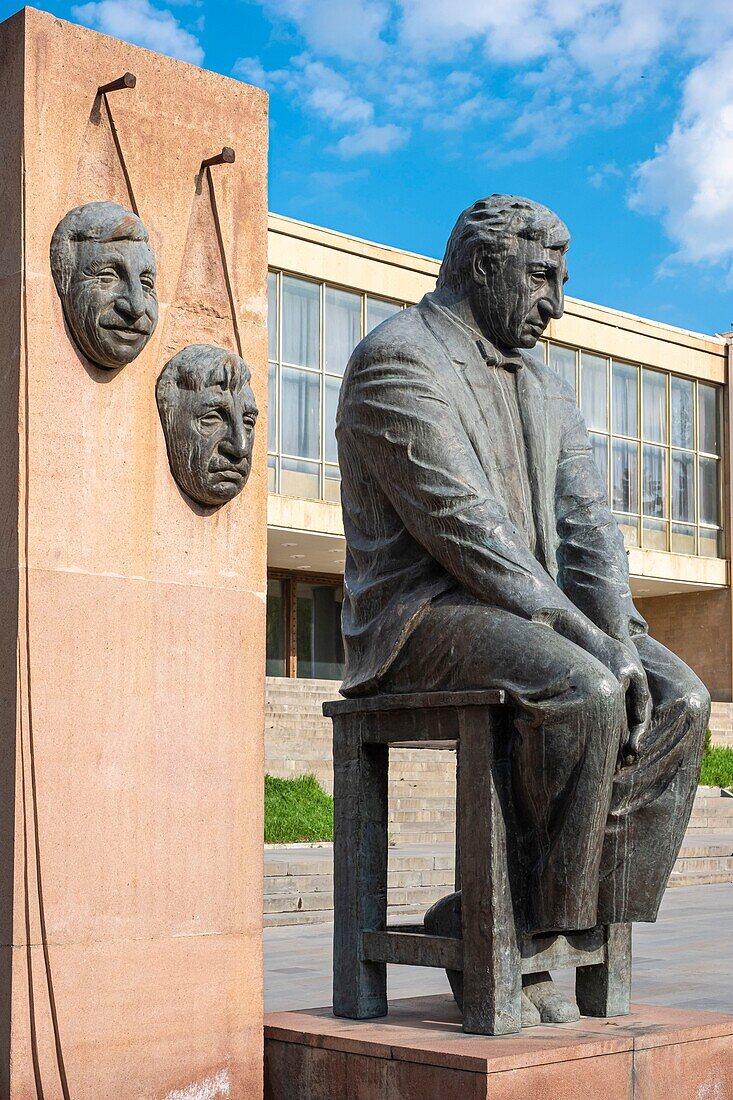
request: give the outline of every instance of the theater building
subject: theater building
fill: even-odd
[[[344,554],[334,422],[341,378],[352,349],[372,327],[433,289],[440,264],[436,260],[271,214],[269,220],[269,457],[267,644],[268,705],[267,766],[275,774],[292,775],[311,770],[329,782],[330,734],[319,715],[321,699],[336,695],[344,661],[339,628]],[[715,740],[732,743],[733,625],[730,578],[731,481],[729,473],[728,336],[696,333],[568,297],[563,318],[552,322],[538,351],[573,389],[589,429],[595,456],[628,549],[632,593],[654,636],[679,654],[705,681],[714,702],[712,724]]]

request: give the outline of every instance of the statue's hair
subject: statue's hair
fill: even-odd
[[[476,202],[461,213],[449,237],[437,282],[438,287],[446,286],[454,290],[465,289],[472,276],[472,259],[478,247],[495,255],[506,254],[515,247],[517,238],[537,240],[558,229],[569,238],[569,233],[560,218],[545,206],[528,199],[511,195],[495,194]]]
[[[250,369],[242,358],[233,352],[214,345],[188,345],[171,358],[159,376],[156,386],[156,397],[160,406],[167,407],[178,389],[199,392],[214,385],[234,393],[248,386],[251,376]],[[253,400],[253,412],[257,411]]]
[[[51,270],[57,290],[62,297],[67,292],[74,263],[73,244],[84,241],[95,241],[102,243],[117,241],[137,241],[149,243],[149,235],[142,221],[137,215],[114,202],[105,201],[89,203],[72,209],[58,224],[52,237],[50,249]]]

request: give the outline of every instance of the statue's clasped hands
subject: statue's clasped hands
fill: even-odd
[[[620,746],[619,761],[622,766],[631,766],[638,762],[642,740],[651,720],[652,706],[646,674],[632,641],[623,642],[606,634],[577,609],[562,609],[552,608],[535,612],[532,620],[545,623],[561,635],[595,657],[612,673],[624,691],[627,723],[624,737]]]

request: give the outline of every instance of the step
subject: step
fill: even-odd
[[[282,851],[269,847],[265,854],[265,925],[311,924],[333,919],[332,845],[316,847],[283,846]],[[397,915],[420,915],[435,901],[453,890],[453,851],[451,845],[445,843],[436,851],[432,851],[428,840],[423,846],[406,844],[390,849],[388,859],[388,909],[391,920]],[[715,834],[688,834],[669,882],[671,888],[686,886],[733,882],[733,832],[719,842]]]
[[[721,884],[727,884],[733,882],[733,872],[718,872],[720,873],[700,871],[701,872],[673,872],[668,883],[668,888],[672,888],[686,886]]]
[[[733,803],[733,797],[728,793],[726,789],[714,786],[706,786],[700,785],[697,790],[695,800],[696,804],[703,801],[707,804],[709,799],[722,800],[723,805],[728,802]]]

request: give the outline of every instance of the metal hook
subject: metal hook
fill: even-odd
[[[225,163],[227,164],[234,163],[236,157],[235,150],[230,147],[223,147],[221,153],[213,157],[203,160],[201,164],[202,169],[213,165]]]
[[[133,89],[136,85],[136,76],[130,72],[126,72],[121,77],[98,88],[98,95],[106,94],[112,91],[123,89]]]

